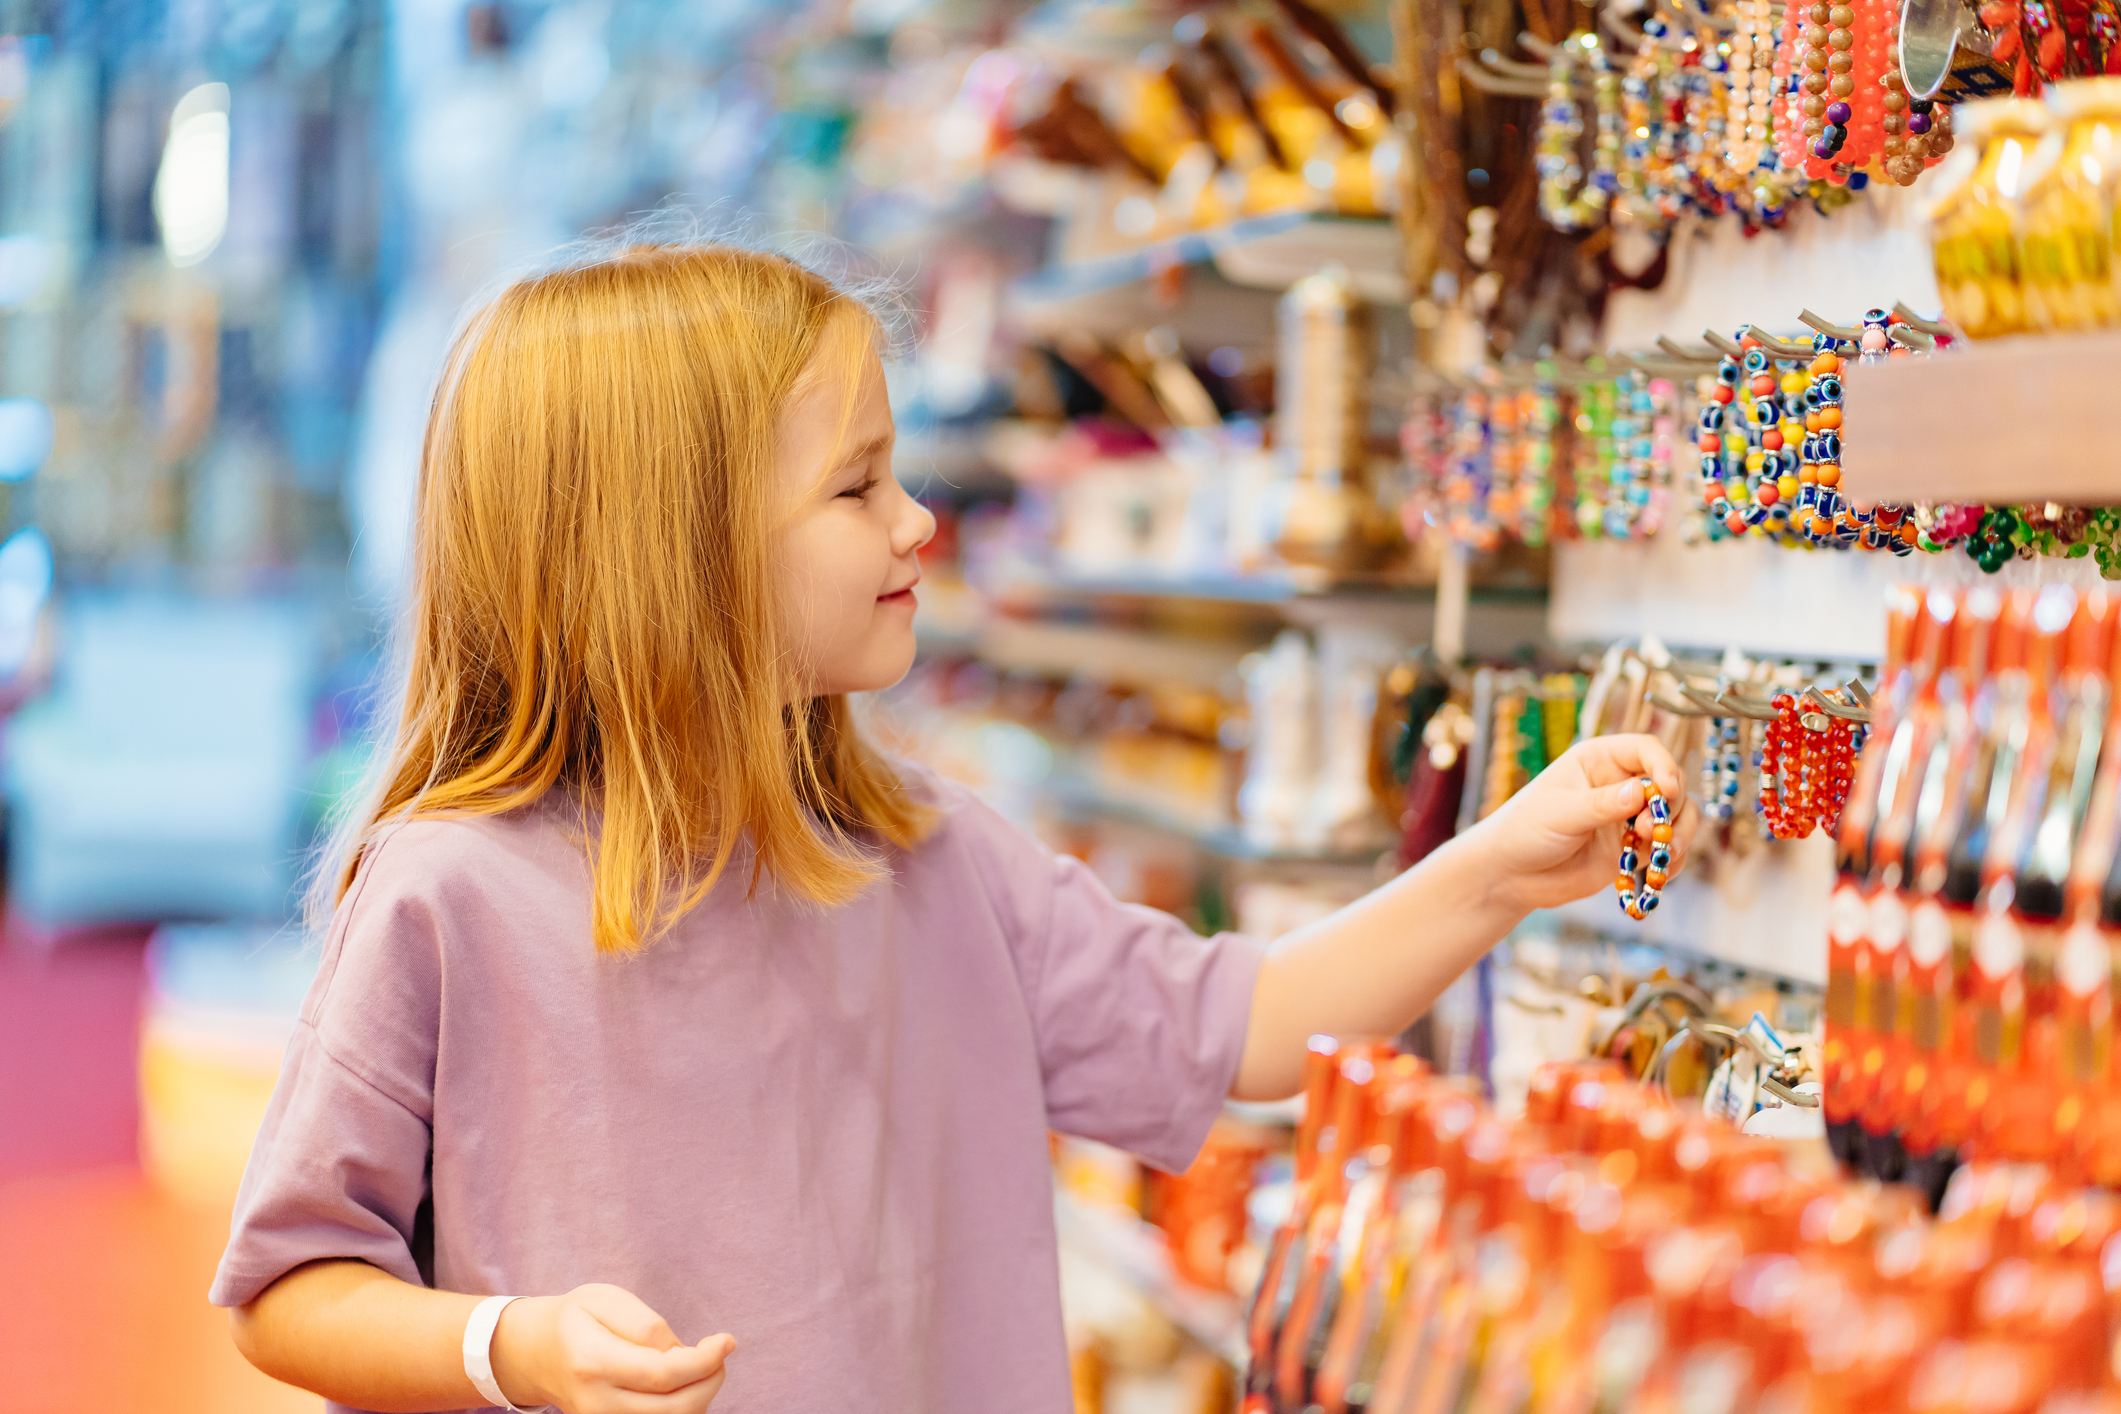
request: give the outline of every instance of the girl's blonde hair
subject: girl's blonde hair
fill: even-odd
[[[856,374],[882,334],[871,311],[818,274],[779,256],[722,245],[635,245],[607,258],[514,284],[474,317],[447,360],[422,451],[403,707],[376,794],[354,818],[330,888],[333,904],[345,895],[379,826],[401,817],[501,813],[568,787],[595,813],[591,934],[600,952],[628,952],[658,935],[711,889],[748,836],[754,889],[763,878],[820,904],[850,899],[881,873],[871,842],[913,844],[929,818],[859,735],[844,697],[806,697],[781,646],[769,556],[779,501],[773,478],[781,414],[791,397],[814,378]]]

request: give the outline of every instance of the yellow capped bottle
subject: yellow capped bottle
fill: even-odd
[[[1992,337],[2029,330],[2018,260],[2019,201],[2028,181],[2028,167],[2035,148],[2050,123],[2042,104],[2030,99],[1997,99],[1965,105],[1955,124],[1961,134],[1976,136],[1983,144],[1981,161],[1973,177],[1949,194],[1934,214],[1934,256],[1939,290],[1946,316],[1974,339]]]
[[[2121,293],[2114,285],[2113,209],[2121,160],[2121,78],[2102,78],[2062,83],[2049,91],[2047,105],[2067,135],[2057,159],[2025,193],[2020,258],[2027,317],[2034,328],[2053,331],[2099,328],[2121,323]]]

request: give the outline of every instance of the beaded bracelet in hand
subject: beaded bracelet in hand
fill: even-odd
[[[1660,891],[1667,881],[1671,860],[1670,849],[1673,833],[1669,803],[1654,780],[1646,776],[1641,778],[1652,823],[1646,869],[1641,866],[1640,850],[1643,842],[1631,819],[1623,829],[1619,871],[1615,885],[1621,907],[1631,919],[1641,920],[1658,906]]]

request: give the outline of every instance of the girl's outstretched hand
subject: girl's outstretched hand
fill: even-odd
[[[1520,911],[1557,906],[1611,887],[1616,879],[1623,823],[1634,817],[1638,832],[1647,840],[1651,824],[1641,777],[1655,780],[1671,807],[1673,831],[1671,875],[1683,868],[1702,815],[1687,794],[1681,769],[1660,741],[1649,735],[1613,735],[1582,741],[1568,750],[1471,833],[1481,834],[1491,890],[1498,901]]]
[[[557,1297],[522,1298],[505,1307],[493,1339],[492,1362],[495,1378],[511,1402],[524,1409],[554,1404],[566,1414],[704,1414],[726,1379],[725,1361],[736,1345],[733,1336],[713,1335],[692,1346],[681,1343],[663,1318],[630,1292],[612,1285],[590,1283]]]

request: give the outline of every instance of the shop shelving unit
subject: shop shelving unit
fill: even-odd
[[[1361,869],[1374,868],[1386,846],[1356,850],[1280,848],[1260,845],[1236,827],[1209,825],[1184,818],[1145,798],[1116,794],[1098,784],[1089,774],[1064,767],[1046,782],[1045,794],[1063,815],[1076,814],[1130,824],[1184,841],[1215,859],[1229,863],[1290,865]]]
[[[1010,320],[1026,332],[1044,336],[1079,330],[1107,337],[1141,327],[1145,310],[1204,346],[1262,347],[1273,335],[1275,298],[1293,282],[1330,262],[1342,265],[1359,294],[1387,308],[1403,304],[1407,293],[1394,228],[1388,220],[1283,212],[1237,220],[1217,228],[1185,234],[1128,251],[1051,266],[1015,281],[1007,293]]]
[[[1212,264],[1234,284],[1277,292],[1328,263],[1341,263],[1359,292],[1380,303],[1404,300],[1406,292],[1396,232],[1389,220],[1286,211],[1240,219],[1222,226],[1183,234],[1118,253],[1048,267],[1016,281],[1011,293],[1019,308],[1116,289],[1139,293],[1139,287],[1156,275],[1177,266]]]
[[[1639,924],[1622,918],[1611,890],[1550,912],[1551,917],[1572,929],[1628,944],[1647,945],[1712,961],[1809,988],[1823,988],[1826,980],[1827,907],[1835,877],[1832,843],[1818,833],[1736,865],[1733,878],[1713,883],[1685,874],[1665,889],[1659,909]]]

